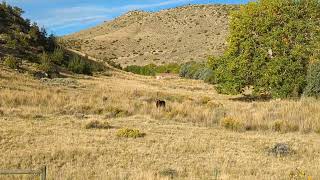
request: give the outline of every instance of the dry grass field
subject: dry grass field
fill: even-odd
[[[48,179],[171,179],[320,179],[320,103],[314,99],[257,101],[243,101],[241,96],[226,96],[217,94],[213,86],[199,81],[176,78],[162,80],[114,71],[92,76],[70,76],[64,79],[34,80],[30,75],[22,75],[0,66],[0,169],[23,169],[36,168],[44,164],[48,166]],[[277,143],[286,143],[292,148],[290,154],[281,157],[273,155],[269,150]],[[136,138],[119,137],[119,131],[127,128],[139,130],[145,136]],[[154,100],[158,98],[166,100],[167,105],[166,109],[156,109]],[[34,176],[0,176],[0,179],[34,179]]]
[[[213,55],[217,56],[222,54],[226,48],[226,38],[228,34],[228,15],[231,11],[240,8],[236,5],[190,5],[154,12],[131,11],[111,21],[106,22],[93,28],[88,29],[63,37],[67,45],[71,48],[76,49],[101,59],[109,60],[113,60],[123,66],[133,65],[144,65],[152,63],[160,65],[167,63],[181,63],[191,61],[205,61],[209,55]]]

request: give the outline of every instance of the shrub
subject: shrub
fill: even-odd
[[[289,121],[285,120],[278,120],[274,122],[273,121],[272,128],[275,131],[284,133],[297,131],[299,130],[299,126],[297,125],[291,124]]]
[[[307,79],[307,86],[304,92],[305,95],[308,96],[312,96],[319,97],[320,95],[320,61],[310,64]]]
[[[227,129],[235,131],[240,131],[244,130],[244,126],[243,123],[236,119],[231,118],[229,117],[225,117],[227,118],[223,118],[220,122],[221,126],[222,126]]]
[[[271,154],[275,156],[280,157],[287,156],[293,153],[294,153],[294,152],[288,144],[282,143],[278,143],[276,144],[270,149],[269,150],[269,154]]]
[[[145,133],[141,133],[140,131],[136,129],[122,128],[123,129],[119,129],[117,132],[117,136],[119,137],[134,138],[144,137],[146,135]]]
[[[212,68],[203,63],[192,62],[188,62],[188,63],[183,64],[180,69],[179,75],[182,77],[193,79],[196,79],[203,80],[207,83],[215,84],[215,77]]]
[[[85,128],[88,129],[108,129],[112,128],[109,123],[105,121],[103,122],[96,120],[92,120],[94,121],[91,121],[85,125]]]
[[[320,38],[319,24],[320,26],[320,17],[314,14],[320,14],[320,2],[317,0],[297,1],[289,0],[259,0],[240,7],[240,11],[233,12],[230,19],[230,32],[229,45],[228,49],[223,57],[218,59],[216,63],[217,67],[213,68],[219,84],[219,90],[224,93],[233,94],[242,92],[243,88],[247,86],[253,86],[255,92],[261,93],[268,92],[274,97],[293,97],[301,95],[306,85],[306,79],[308,68],[308,64],[313,57],[319,57],[319,51],[316,50],[320,48],[319,40]]]
[[[113,118],[124,117],[130,115],[130,113],[126,110],[121,109],[121,108],[111,106],[107,108],[108,114],[107,113],[106,118]]]
[[[17,58],[16,58],[12,56],[7,56],[5,57],[4,58],[4,65],[5,65],[10,68],[13,69],[18,69],[19,67],[19,63],[20,63]]]
[[[107,60],[107,63],[113,67],[118,69],[122,70],[121,64],[116,62],[112,60]]]
[[[200,63],[193,62],[190,62],[183,64],[180,69],[179,75],[181,76],[179,77],[183,77],[193,79],[199,79],[199,74],[200,74],[199,72],[204,68],[204,64]]]
[[[131,72],[137,74],[149,76],[153,76],[157,73],[171,73],[178,74],[180,69],[180,65],[176,63],[169,63],[171,64],[156,66],[158,65],[153,64],[149,64],[144,66],[139,66],[135,65],[127,66],[124,70],[128,72]]]
[[[178,172],[176,170],[169,168],[167,169],[165,169],[159,172],[159,175],[168,177],[172,179],[177,177],[178,176]]]
[[[73,55],[71,59],[68,64],[68,69],[75,73],[81,74],[92,75],[92,69],[89,63],[84,60],[80,57],[76,55]]]
[[[290,171],[289,175],[289,179],[294,180],[303,180],[305,179],[310,180],[314,179],[311,177],[313,176],[307,175],[306,171],[302,170],[298,168],[297,168],[294,170]]]
[[[40,64],[39,68],[43,71],[49,73],[56,72],[56,70],[53,62],[52,61],[51,56],[46,53],[42,53],[40,56]]]
[[[139,66],[135,65],[129,66],[124,69],[125,71],[130,72],[137,74],[149,76],[154,76],[155,74],[155,72],[154,67],[157,65],[151,64],[144,66]]]
[[[65,52],[64,53],[63,49],[59,48],[55,48],[53,52],[50,56],[51,59],[53,63],[58,64],[56,65],[60,65],[62,64],[64,60],[64,56]]]

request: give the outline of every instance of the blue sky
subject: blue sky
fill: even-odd
[[[92,27],[105,21],[111,20],[131,10],[136,10],[157,11],[163,9],[175,7],[188,4],[206,4],[210,3],[231,4],[243,4],[248,2],[250,0],[6,0],[7,3],[21,7],[26,12],[23,16],[36,22],[41,26],[45,27],[50,33],[54,33],[56,35],[63,35],[72,33],[90,27]]]

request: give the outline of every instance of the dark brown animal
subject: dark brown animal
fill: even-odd
[[[159,108],[165,108],[166,104],[166,102],[162,100],[157,100],[156,103],[156,107]]]

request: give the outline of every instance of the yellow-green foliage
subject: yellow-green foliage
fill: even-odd
[[[223,93],[234,94],[242,92],[244,87],[249,86],[253,86],[255,91],[261,93],[268,92],[274,97],[295,97],[301,95],[306,85],[306,79],[309,62],[313,59],[319,59],[320,55],[318,50],[320,35],[319,27],[320,23],[320,2],[317,0],[257,0],[240,7],[240,11],[232,13],[230,19],[230,31],[229,46],[227,51],[224,56],[215,62],[213,67],[215,75],[219,84],[219,91]]]
[[[131,72],[137,74],[149,76],[153,76],[157,74],[155,73],[173,73],[178,74],[180,69],[180,65],[175,63],[169,63],[171,64],[156,66],[158,65],[153,64],[149,64],[144,66],[139,66],[135,65],[127,66],[124,70],[128,72]]]
[[[5,65],[10,68],[12,69],[16,69],[19,68],[19,62],[15,57],[11,56],[6,56],[4,59],[4,65]]]
[[[117,136],[119,137],[134,138],[144,137],[147,134],[140,132],[140,131],[136,129],[122,128],[123,129],[119,129],[117,132]]]
[[[273,121],[272,128],[273,130],[279,132],[285,133],[288,132],[292,132],[297,131],[299,130],[299,126],[291,123],[287,120],[278,120],[274,122]]]
[[[305,171],[298,168],[296,168],[296,169],[290,172],[289,175],[289,179],[292,180],[312,180],[312,176],[307,175],[307,173]]]
[[[110,122],[105,121],[101,122],[103,121],[94,120],[92,121],[91,121],[85,125],[85,128],[88,129],[110,129],[111,127],[112,126],[108,123]]]
[[[223,118],[220,122],[220,125],[227,129],[229,129],[235,131],[240,131],[244,130],[244,124],[240,121],[237,119],[236,119],[229,117],[225,117],[227,118]]]

